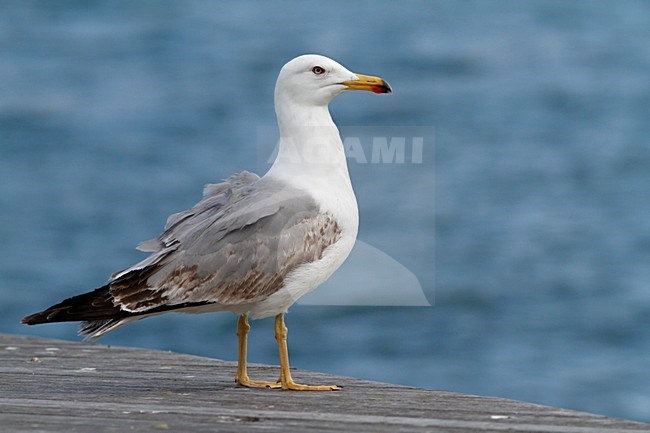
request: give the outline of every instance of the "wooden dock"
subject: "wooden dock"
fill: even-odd
[[[0,334],[0,432],[137,432],[158,431],[181,432],[289,432],[324,431],[361,432],[515,432],[598,433],[650,432],[650,425],[562,409],[497,398],[490,398],[439,391],[433,391],[296,370],[293,378],[310,384],[333,383],[343,386],[343,391],[318,393],[250,389],[234,386],[235,363],[175,353],[32,338]],[[278,373],[278,366],[254,365],[249,371],[252,377],[274,379]]]

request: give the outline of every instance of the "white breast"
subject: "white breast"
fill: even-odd
[[[338,269],[348,256],[352,249],[356,240],[359,219],[357,202],[345,167],[344,173],[331,172],[326,176],[309,176],[305,179],[298,176],[292,178],[290,183],[303,187],[317,202],[320,206],[320,211],[332,215],[341,229],[341,236],[339,240],[325,249],[323,256],[320,260],[299,266],[286,277],[284,286],[278,291],[265,300],[256,304],[251,307],[250,313],[253,318],[261,318],[273,316],[284,312],[302,296],[312,291],[325,281]]]

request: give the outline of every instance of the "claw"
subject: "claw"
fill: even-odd
[[[264,381],[255,381],[251,380],[247,377],[235,377],[235,381],[238,385],[250,388],[276,389],[282,388],[280,384],[276,382]]]
[[[288,383],[282,384],[282,390],[307,391],[338,391],[343,388],[335,385],[308,385],[298,384],[292,381]]]

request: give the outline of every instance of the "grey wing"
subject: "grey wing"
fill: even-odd
[[[157,238],[142,245],[153,254],[138,264],[116,275],[109,283],[109,290],[115,305],[128,312],[143,313],[209,303],[228,305],[255,302],[264,299],[281,288],[285,277],[298,266],[321,258],[324,250],[340,238],[340,229],[331,215],[321,213],[314,199],[302,191],[279,182],[248,176],[245,180],[240,177],[208,188],[203,200],[191,209],[171,216],[163,233]]]

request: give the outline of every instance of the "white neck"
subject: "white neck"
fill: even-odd
[[[350,181],[344,149],[338,130],[331,117],[327,106],[298,104],[280,95],[276,95],[275,106],[280,135],[278,153],[274,162],[267,175],[307,179],[311,182],[316,182],[320,179],[330,181],[334,179],[340,180],[349,185]]]
[[[345,235],[355,239],[358,227],[358,207],[350,179],[344,150],[338,129],[331,118],[327,106],[305,106],[286,101],[280,101],[276,94],[276,112],[280,133],[280,141],[277,157],[265,177],[279,179],[293,186],[306,191],[320,203],[321,210],[335,216]]]

